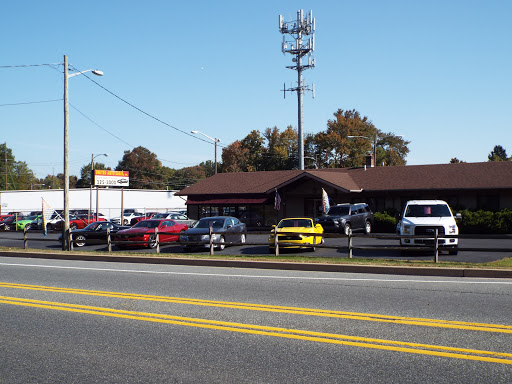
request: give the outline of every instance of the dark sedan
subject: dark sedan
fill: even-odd
[[[131,228],[124,226],[119,226],[113,223],[105,221],[97,221],[99,222],[94,222],[86,226],[85,228],[72,230],[72,234],[75,246],[79,247],[83,247],[85,245],[107,243],[107,230],[109,230],[110,234],[114,234],[121,230]],[[62,234],[59,238],[59,241],[62,241]]]
[[[216,249],[223,250],[226,244],[241,243],[245,243],[246,239],[246,225],[237,218],[228,216],[220,216],[218,217],[206,217],[201,219],[191,228],[186,231],[181,237],[181,242],[208,242],[204,244],[190,244],[184,245],[184,249],[187,250],[191,248],[204,247],[209,247],[209,228],[212,227],[212,242],[216,243]]]
[[[6,231],[13,230],[17,227],[16,226],[17,219],[19,220],[23,218],[23,216],[17,216],[14,215],[3,218],[0,222],[0,230]]]

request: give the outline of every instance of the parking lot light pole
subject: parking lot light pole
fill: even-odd
[[[82,74],[86,72],[91,72],[98,76],[103,76],[103,71],[89,69],[89,70],[79,72],[69,75],[68,72],[68,59],[67,55],[64,55],[64,213],[63,237],[62,248],[64,250],[70,250],[69,233],[69,151],[68,147],[69,137],[69,113],[68,90],[68,82],[69,78]]]
[[[90,208],[88,218],[89,218],[92,212],[92,194],[94,166],[94,159],[99,156],[103,156],[108,157],[108,154],[98,154],[96,155],[92,154],[91,157],[91,172],[90,193]],[[98,221],[98,186],[96,186],[97,191],[96,202],[96,210],[95,221]]]
[[[217,143],[221,141],[219,140],[221,139],[213,138],[201,132],[196,130],[192,130],[191,133],[196,134],[200,134],[206,137],[214,142],[215,150],[214,158],[215,166],[215,174],[217,174]]]

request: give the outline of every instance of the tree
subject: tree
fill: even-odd
[[[81,175],[76,184],[76,188],[89,188],[89,187],[91,183],[91,163],[89,163],[85,165],[81,168],[80,176]],[[98,170],[111,170],[111,168],[106,166],[104,163],[99,163],[99,162],[94,164],[94,168]]]
[[[496,145],[493,150],[488,156],[488,160],[491,161],[506,161],[510,159],[507,156],[505,148],[504,148],[500,145]]]
[[[459,160],[459,159],[455,157],[456,158],[452,158],[450,161],[451,164],[465,163],[465,161]]]
[[[165,189],[165,183],[162,171],[162,164],[157,158],[156,154],[141,146],[139,146],[130,151],[125,151],[122,159],[117,165],[116,170],[120,171],[122,170],[130,172],[130,188],[149,189]]]
[[[359,167],[366,163],[366,155],[373,154],[374,144],[376,147],[376,165],[405,165],[405,157],[409,151],[407,146],[409,142],[394,134],[381,132],[374,125],[366,116],[362,117],[356,110],[345,110],[339,109],[334,115],[335,119],[327,121],[327,131],[316,134],[308,146],[313,148],[315,157],[320,162],[319,166],[332,168],[343,167]]]
[[[239,140],[237,140],[226,147],[222,151],[222,168],[224,172],[244,172],[249,171],[247,167],[249,160],[249,149],[243,146]]]

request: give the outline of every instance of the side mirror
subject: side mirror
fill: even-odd
[[[462,219],[462,215],[460,213],[456,213],[455,218],[457,220],[461,220]]]
[[[272,225],[271,227],[272,231],[276,226],[277,225]]]

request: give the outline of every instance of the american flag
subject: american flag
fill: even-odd
[[[281,207],[281,198],[276,188],[275,192],[275,196],[274,209],[279,211]]]

